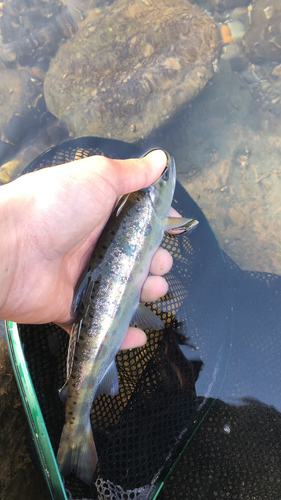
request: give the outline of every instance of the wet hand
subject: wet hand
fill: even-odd
[[[160,151],[155,151],[141,159],[123,160],[112,160],[97,156],[42,170],[26,175],[0,188],[0,228],[1,250],[0,273],[1,278],[0,297],[0,318],[11,320],[21,323],[41,323],[54,322],[61,325],[69,332],[71,327],[70,309],[75,285],[92,252],[102,230],[118,198],[122,195],[150,185],[161,175],[166,163],[166,155]],[[154,275],[148,277],[144,285],[141,296],[142,301],[153,301],[167,292],[168,287],[163,275],[169,271],[172,265],[172,258],[166,250],[159,249],[152,260],[150,272]],[[130,328],[122,348],[136,347],[145,343],[145,334],[140,329]]]

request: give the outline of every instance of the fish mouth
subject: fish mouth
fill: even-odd
[[[159,178],[151,185],[145,188],[141,189],[141,191],[150,192],[151,200],[154,204],[156,201],[156,196],[165,197],[169,197],[167,202],[169,207],[170,207],[176,183],[176,168],[175,161],[173,157],[169,155],[169,153],[163,150],[166,156],[166,165]],[[162,198],[162,206],[164,206],[166,202]],[[170,193],[171,195],[171,201],[170,198]]]
[[[170,177],[174,180],[173,181],[175,185],[176,175],[176,168],[174,158],[171,156],[165,150],[164,152],[167,158],[167,160],[165,168],[161,175],[161,179],[167,182]]]

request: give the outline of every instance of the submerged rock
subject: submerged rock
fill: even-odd
[[[221,44],[220,34],[214,21],[197,6],[186,1],[174,0],[133,0],[128,3],[123,0],[117,0],[108,7],[104,7],[102,11],[93,9],[85,21],[79,23],[77,33],[62,46],[53,60],[47,73],[44,86],[46,103],[49,111],[66,123],[69,130],[74,136],[95,135],[114,138],[132,142],[149,135],[152,130],[165,122],[185,104],[192,100],[205,86],[214,73],[213,63],[219,55]]]
[[[250,24],[243,41],[245,51],[249,58],[254,62],[258,62],[265,61],[269,59],[275,61],[281,61],[281,4],[280,0],[258,0],[254,5],[250,17]]]
[[[0,122],[0,164],[14,158],[19,149],[36,136],[39,128],[45,127],[52,118],[50,113],[47,113],[43,92],[43,81],[51,58],[56,52],[60,44],[67,38],[71,37],[76,30],[77,23],[86,17],[89,11],[93,9],[98,0],[47,0],[31,0],[27,2],[22,2],[18,0],[11,0],[7,2],[1,2],[0,9],[0,69],[1,73],[0,92],[1,113]]]
[[[33,127],[38,126],[38,115],[41,115],[46,109],[40,85],[32,78],[28,69],[22,69],[19,71],[1,66],[0,95],[1,114],[0,119],[0,164],[13,150],[15,145],[20,144],[23,139],[32,132]]]

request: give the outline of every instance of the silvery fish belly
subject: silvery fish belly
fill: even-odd
[[[90,412],[93,401],[101,393],[118,394],[118,377],[115,362],[115,357],[123,342],[129,325],[136,325],[144,329],[158,329],[163,327],[161,320],[151,311],[140,303],[141,289],[148,274],[151,260],[163,237],[164,231],[178,228],[185,231],[193,228],[198,223],[192,219],[170,218],[169,214],[175,188],[176,174],[174,159],[167,155],[167,165],[160,178],[151,186],[123,197],[119,201],[99,239],[87,267],[82,274],[78,283],[72,307],[76,318],[72,330],[67,363],[67,383],[61,392],[66,392],[66,417],[58,452],[57,459],[61,474],[65,476],[73,472],[85,483],[90,485],[97,462],[97,456],[90,421]]]

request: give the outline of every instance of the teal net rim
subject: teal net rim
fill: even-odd
[[[27,417],[28,422],[44,476],[50,491],[52,500],[68,500],[51,444],[44,420],[36,394],[25,357],[22,343],[20,339],[17,323],[9,321],[5,321],[5,328],[7,337],[7,341],[11,362],[20,394]]]

